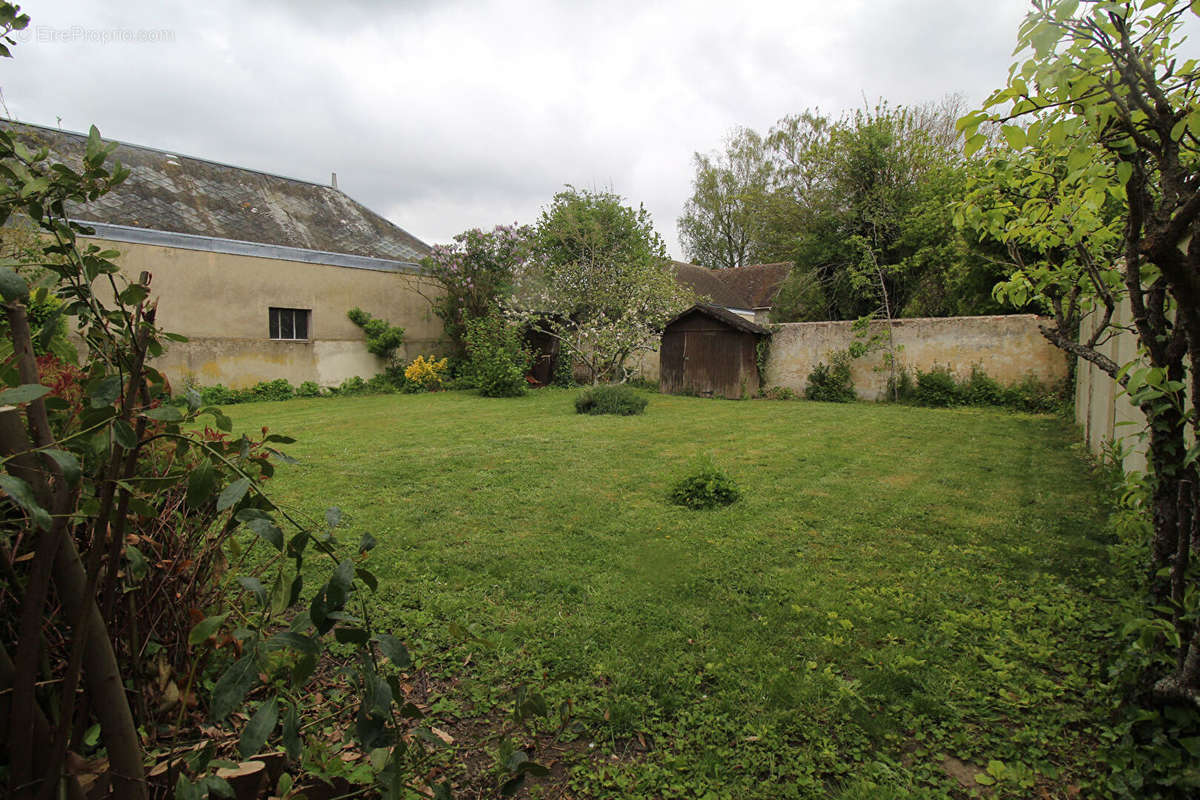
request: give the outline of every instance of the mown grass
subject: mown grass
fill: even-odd
[[[354,536],[368,529],[380,543],[369,559],[380,580],[379,610],[427,670],[462,679],[438,707],[447,719],[486,716],[520,682],[545,693],[554,709],[565,698],[584,725],[569,761],[569,784],[531,789],[531,796],[737,798],[966,796],[945,759],[965,761],[967,783],[997,780],[998,796],[1065,796],[1070,786],[1087,788],[1100,769],[1091,750],[1106,710],[1096,692],[1112,582],[1105,569],[1101,497],[1062,419],[969,409],[935,410],[882,405],[719,401],[653,395],[643,417],[577,416],[571,391],[542,390],[521,399],[485,399],[466,393],[290,401],[233,408],[237,424],[297,436],[287,451],[301,462],[281,469],[271,488],[276,498],[317,518],[328,504],[342,507]],[[690,511],[667,502],[668,489],[695,457],[708,454],[738,482],[744,497],[724,510]],[[451,636],[450,622],[464,624],[497,645],[490,650]]]

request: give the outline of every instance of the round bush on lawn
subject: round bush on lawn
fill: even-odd
[[[593,415],[607,414],[624,415],[633,415],[643,413],[648,403],[647,399],[639,395],[627,386],[617,385],[615,386],[598,386],[587,389],[576,398],[575,405],[577,413]]]

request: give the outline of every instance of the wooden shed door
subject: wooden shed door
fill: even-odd
[[[740,361],[740,341],[737,333],[726,331],[686,331],[684,337],[684,368],[685,382],[693,393],[705,396],[717,395],[738,396]]]

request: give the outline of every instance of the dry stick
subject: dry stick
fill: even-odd
[[[11,766],[10,786],[16,798],[30,797],[33,789],[33,740],[29,737],[36,705],[34,689],[40,652],[40,632],[51,580],[53,563],[65,530],[65,520],[61,515],[62,509],[55,509],[60,513],[53,518],[51,526],[37,541],[31,571],[22,602],[13,684],[14,697],[10,720]],[[27,385],[39,382],[25,306],[15,301],[5,305],[21,381]],[[5,413],[0,446],[9,452],[24,452],[28,450],[28,441],[18,410],[9,406]],[[51,502],[51,491],[35,458],[24,459],[23,479],[30,484],[38,503],[44,508],[59,505]],[[44,405],[38,400],[39,415],[31,402],[27,413],[40,445],[48,443],[49,428]]]
[[[74,622],[75,638],[70,653],[61,696],[61,718],[66,722],[74,717],[74,704],[84,657],[84,643],[91,619],[88,608],[81,608]],[[113,619],[118,566],[129,500],[128,491],[123,489],[114,520],[103,528],[109,528],[110,543],[108,565],[106,573],[105,604],[101,619]],[[134,341],[134,357],[129,380],[122,397],[120,419],[127,419],[132,410],[134,393],[145,394],[143,372],[148,334],[143,328]],[[102,528],[98,527],[92,539],[85,587],[83,593],[84,597],[94,597],[97,592],[101,563],[100,555],[103,551]],[[118,474],[106,473],[106,485],[115,485],[117,479],[128,479],[136,469],[138,448],[134,447],[127,452]],[[53,753],[58,760],[65,758],[71,730],[69,723],[61,725],[55,738]],[[137,425],[137,439],[144,435],[146,423],[144,418],[139,418]],[[37,800],[52,800],[44,785]],[[151,323],[154,315],[152,310],[146,315]],[[144,283],[149,283],[148,273],[143,273]],[[109,633],[105,627],[104,634],[107,641]],[[118,455],[118,450],[114,446],[113,455]]]
[[[85,629],[73,630],[74,637],[84,643],[83,662],[88,666],[84,673],[88,691],[94,700],[118,795],[136,800],[143,800],[147,797],[141,748],[116,659],[105,625],[92,596],[86,593],[87,577],[73,540],[70,536],[59,535],[60,542],[53,560],[53,577],[67,620],[88,619]],[[7,424],[8,437],[0,437],[0,447],[6,448],[3,455],[10,456],[9,469],[21,478],[21,465],[31,458],[29,441],[17,419],[18,425]],[[30,403],[27,413],[42,448],[53,444],[45,408],[40,399]],[[36,367],[30,347],[29,358],[18,360],[24,382],[37,382]],[[10,316],[11,329],[16,343],[20,325],[24,321],[25,343],[29,343],[27,319],[22,314]],[[24,472],[36,480],[43,474],[34,461]],[[0,419],[15,419],[15,411],[0,415]],[[13,316],[21,317],[15,324],[11,324]],[[65,513],[55,518],[65,522]],[[32,368],[33,381],[26,378]]]
[[[51,727],[41,709],[35,706],[31,729],[27,730],[27,735],[36,745],[33,751],[33,769],[39,772],[45,771],[51,763],[47,758],[48,748],[51,737]],[[6,688],[11,687],[15,671],[15,667],[2,643],[0,643],[0,687]],[[84,800],[85,796],[74,775],[64,774],[63,778],[66,788],[68,800]],[[0,700],[0,711],[4,701]]]

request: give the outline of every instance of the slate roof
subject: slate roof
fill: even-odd
[[[73,218],[85,222],[314,251],[415,264],[431,251],[428,245],[335,188],[328,186],[121,142],[110,157],[131,170],[126,181],[96,201],[69,209]],[[87,135],[1,119],[0,124],[28,144],[49,147],[52,159],[69,165],[81,163]]]
[[[742,316],[733,312],[722,306],[706,303],[697,303],[676,316],[667,323],[668,327],[673,323],[693,313],[698,313],[723,323],[740,331],[762,336],[770,336],[772,331],[762,326],[758,325]]]
[[[739,308],[749,310],[768,308],[772,306],[780,287],[790,272],[792,265],[785,262],[726,269],[710,269],[702,266],[675,261],[673,265],[677,282],[708,298],[711,303],[728,308]]]

